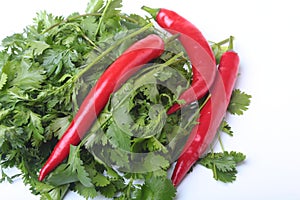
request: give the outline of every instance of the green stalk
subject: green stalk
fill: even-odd
[[[220,146],[222,150],[223,153],[225,150],[221,137],[220,130],[218,132],[218,139]]]
[[[54,24],[48,28],[43,31],[42,34],[44,34],[54,28],[61,25],[61,24],[70,22],[75,20],[81,18],[89,16],[102,16],[102,13],[89,13],[85,14],[79,15],[72,17],[66,18],[66,19],[55,24]]]
[[[108,9],[112,1],[113,0],[108,0],[103,12],[102,17],[101,17],[97,28],[94,36],[96,38],[97,35],[100,30],[101,26],[103,22],[103,20]]]
[[[233,50],[233,43],[234,37],[232,36],[230,36],[229,41],[228,51]]]
[[[152,23],[150,23],[140,29],[126,36],[119,40],[103,52],[97,57],[95,58],[93,62],[90,63],[74,77],[73,81],[76,81],[86,72],[93,66],[103,58],[107,55],[114,49],[120,45],[125,41],[140,34],[140,33],[144,32],[153,26]]]

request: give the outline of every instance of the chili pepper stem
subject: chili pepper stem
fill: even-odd
[[[148,12],[155,20],[158,13],[159,13],[160,9],[156,8],[151,8],[146,6],[142,6],[141,9],[146,10],[144,11]]]
[[[232,36],[230,36],[229,41],[228,51],[234,50],[233,49],[233,43],[234,37]]]

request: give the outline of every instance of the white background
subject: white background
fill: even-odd
[[[248,111],[241,117],[230,116],[229,120],[235,134],[233,138],[224,137],[224,143],[226,150],[235,150],[243,152],[248,156],[246,162],[238,168],[239,173],[236,181],[231,184],[225,184],[214,181],[211,171],[197,166],[193,173],[187,176],[183,183],[179,186],[177,200],[219,200],[223,199],[240,200],[261,200],[265,199],[280,200],[300,200],[299,184],[300,174],[300,163],[299,156],[300,152],[299,109],[300,96],[299,85],[300,32],[299,25],[300,14],[297,0],[244,0],[215,0],[205,1],[187,0],[183,1],[177,0],[124,0],[124,10],[130,12],[145,13],[139,9],[143,5],[173,9],[195,24],[209,40],[218,41],[231,35],[235,36],[235,49],[241,56],[241,76],[236,86],[253,96],[251,105]],[[20,32],[26,25],[30,24],[37,11],[44,10],[57,14],[66,16],[74,11],[83,12],[88,0],[10,0],[1,2],[0,11],[0,39],[15,32]],[[27,187],[23,186],[21,180],[17,180],[13,185],[6,183],[0,184],[0,198],[32,200],[38,198],[31,195]],[[66,199],[82,199],[73,194],[68,194]]]

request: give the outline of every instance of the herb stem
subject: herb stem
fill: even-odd
[[[118,15],[123,19],[128,20],[126,21],[131,21],[133,23],[138,24],[139,22],[131,17],[128,16],[123,14]]]
[[[66,19],[54,24],[48,28],[43,31],[42,34],[44,34],[49,31],[58,26],[64,23],[67,23],[75,20],[81,18],[89,16],[100,16],[103,14],[101,13],[88,13],[80,15],[79,15],[72,17],[66,18]]]
[[[86,72],[93,66],[103,58],[111,52],[111,51],[130,38],[135,37],[135,36],[140,34],[140,33],[144,32],[153,26],[152,23],[150,23],[145,26],[130,34],[117,41],[116,43],[112,45],[107,49],[103,52],[90,63],[75,76],[73,80],[76,81]]]
[[[131,198],[131,193],[130,195],[131,191],[131,188],[133,183],[133,179],[134,178],[130,177],[130,180],[128,184],[126,194],[127,198]]]
[[[221,41],[216,43],[214,41],[213,45],[220,46],[221,46],[229,42],[233,39],[233,36],[230,36],[230,37]]]
[[[101,52],[101,48],[100,50],[99,47],[88,37],[78,25],[72,24],[67,24],[74,27],[76,31],[80,33],[83,38],[94,47],[96,51]]]
[[[95,35],[95,39],[97,35],[100,30],[101,26],[102,26],[103,20],[112,1],[113,0],[108,0],[106,5],[102,14],[102,17],[101,17],[97,28],[95,32],[95,33],[94,37]]]
[[[220,131],[219,130],[218,136],[218,140],[221,148],[224,153],[225,150],[221,137]]]

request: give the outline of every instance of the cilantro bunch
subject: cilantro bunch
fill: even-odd
[[[71,190],[87,199],[102,195],[108,198],[119,199],[153,199],[170,200],[175,197],[176,191],[168,177],[168,171],[180,152],[195,121],[198,108],[191,106],[184,112],[168,116],[165,111],[176,101],[178,97],[189,85],[192,75],[190,64],[180,43],[173,37],[155,28],[146,17],[134,14],[128,15],[121,12],[122,0],[90,0],[85,14],[74,13],[66,18],[43,12],[38,13],[33,20],[33,24],[26,27],[23,33],[17,33],[7,37],[2,42],[2,49],[0,53],[0,148],[1,182],[7,180],[12,182],[14,178],[21,177],[33,194],[39,195],[41,199],[63,199],[66,193]],[[38,172],[75,114],[83,99],[107,67],[126,49],[136,41],[152,33],[160,34],[166,41],[166,51],[162,56],[147,66],[130,79],[114,94],[88,134],[78,146],[71,146],[69,158],[62,164],[42,183],[37,180]],[[213,170],[214,178],[224,182],[232,182],[237,174],[236,166],[246,158],[242,153],[228,152],[224,150],[221,154],[212,152],[198,162]],[[246,110],[251,96],[235,89],[229,109],[230,113],[240,115]],[[22,173],[9,177],[5,172],[5,168],[17,167]],[[220,55],[223,50],[222,43],[213,43],[215,54]],[[220,130],[232,135],[231,127],[224,121]],[[199,106],[204,102],[199,101]]]

